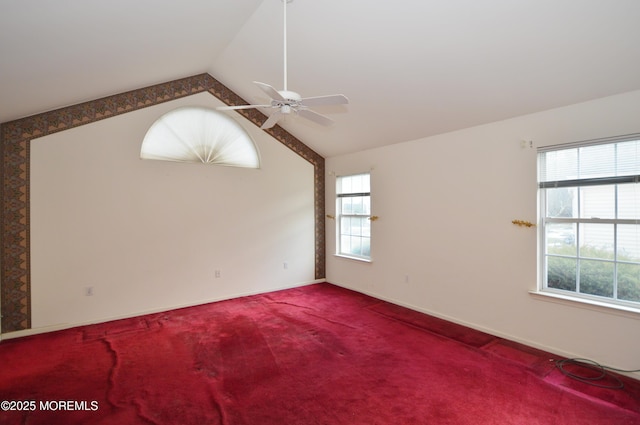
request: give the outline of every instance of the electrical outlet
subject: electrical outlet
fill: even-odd
[[[219,270],[215,270],[215,278],[220,278],[221,276],[221,271]]]
[[[87,296],[93,296],[94,294],[94,288],[91,286],[84,288],[84,295]]]
[[[283,267],[285,270],[288,269],[289,265],[288,266],[288,262],[284,262],[283,265]]]

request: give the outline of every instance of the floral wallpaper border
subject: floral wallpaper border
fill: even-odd
[[[123,93],[51,111],[0,124],[0,197],[2,204],[0,210],[0,233],[2,241],[0,247],[0,292],[2,317],[1,326],[2,334],[31,328],[30,278],[29,164],[30,160],[30,143],[32,139],[83,125],[150,106],[207,91],[228,105],[243,105],[245,101],[210,75],[205,73]],[[280,127],[276,126],[266,131],[271,135],[314,166],[315,244],[315,279],[325,278],[325,245],[324,158]],[[255,108],[237,111],[259,127],[267,117]]]

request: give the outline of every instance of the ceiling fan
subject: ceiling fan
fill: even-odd
[[[319,124],[327,126],[332,124],[333,120],[325,116],[311,110],[310,107],[332,105],[348,104],[349,100],[346,96],[339,94],[303,98],[297,93],[287,89],[287,4],[294,0],[280,0],[283,2],[284,18],[284,89],[279,91],[270,85],[255,81],[254,82],[271,100],[271,104],[255,105],[246,105],[218,107],[217,110],[233,110],[259,108],[276,109],[262,125],[260,129],[267,129],[273,127],[279,120],[292,113],[296,114]]]

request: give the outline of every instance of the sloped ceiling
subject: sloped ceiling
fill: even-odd
[[[350,98],[349,106],[316,108],[337,122],[328,129],[292,116],[280,125],[325,157],[410,140],[634,90],[640,89],[640,1],[634,0],[411,0],[399,1],[345,0],[296,0],[288,4],[288,88],[306,96],[342,93]],[[110,0],[1,0],[0,5],[0,123],[68,105],[192,75],[207,72],[248,101],[264,103],[266,99],[251,81],[261,81],[283,89],[282,0]]]

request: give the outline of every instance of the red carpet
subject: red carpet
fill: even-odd
[[[605,390],[572,380],[556,370],[548,354],[327,284],[311,286],[35,336],[0,342],[0,400],[14,401],[3,408],[24,409],[0,411],[0,424],[199,424],[309,425],[314,424],[500,424],[604,424],[611,425],[640,424],[640,384],[626,377],[624,390]]]

